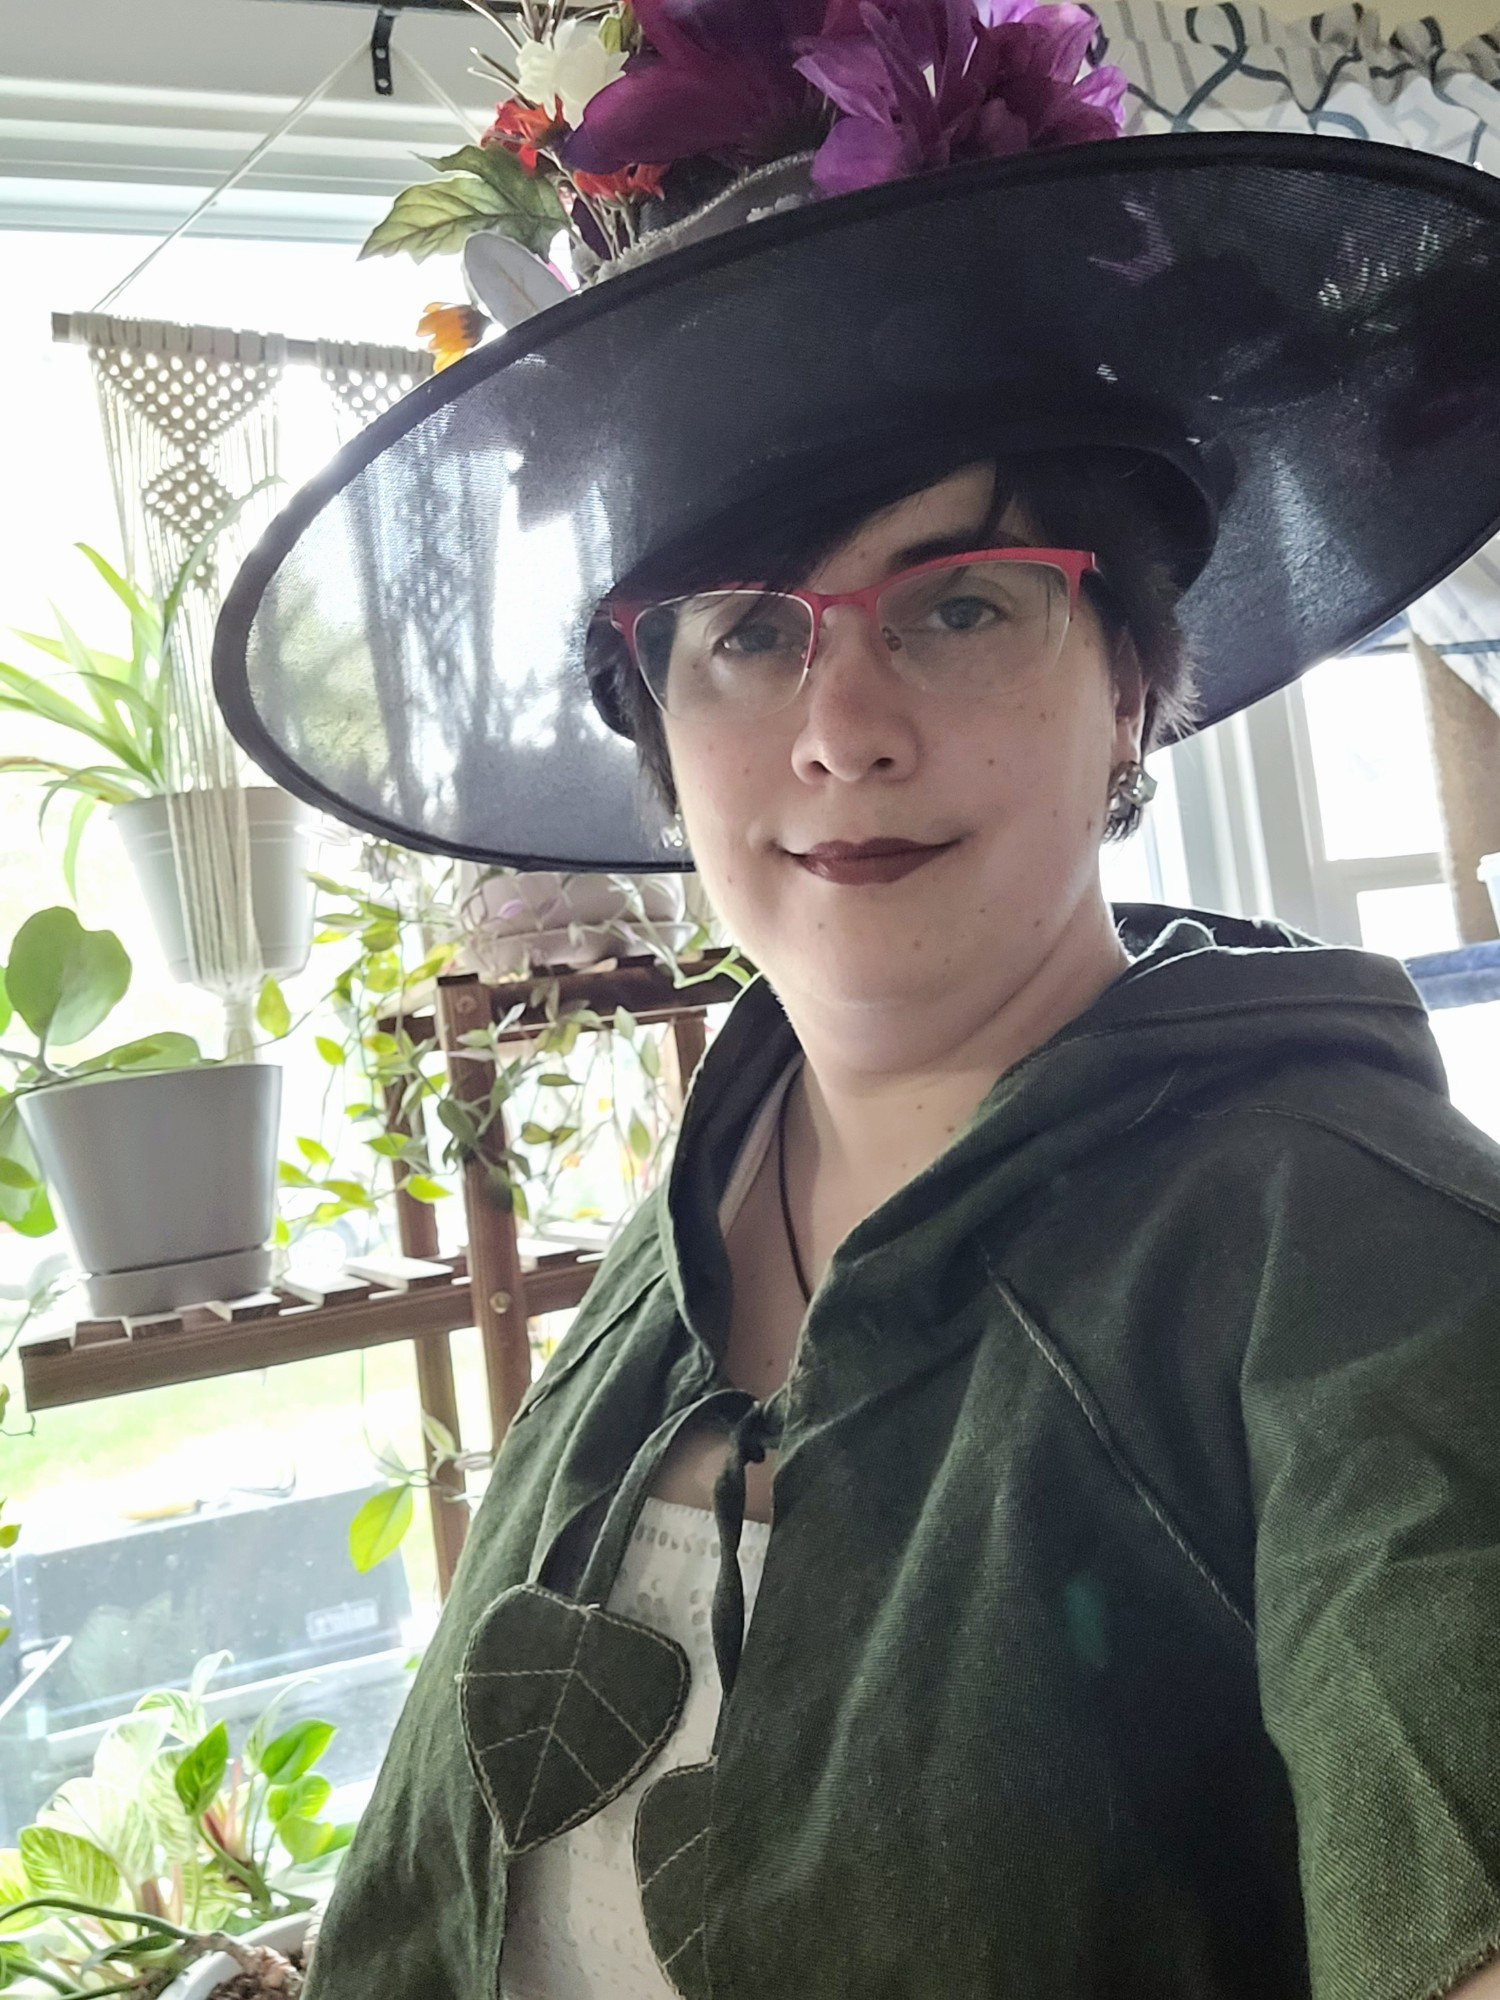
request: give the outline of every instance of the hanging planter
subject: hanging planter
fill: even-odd
[[[488,981],[512,978],[545,968],[580,969],[606,959],[648,949],[640,921],[642,914],[654,933],[674,949],[684,944],[695,926],[684,920],[683,878],[676,874],[622,878],[605,874],[517,873],[487,871],[463,863],[459,874],[460,908],[465,940],[454,969],[475,972]]]
[[[36,673],[0,661],[0,702],[49,726],[53,754],[0,756],[0,770],[26,772],[42,786],[42,820],[64,795],[73,800],[63,858],[64,876],[73,895],[80,842],[91,817],[102,804],[113,808],[174,976],[218,995],[225,1004],[228,1053],[242,1057],[252,1048],[251,997],[262,973],[285,977],[305,965],[312,942],[312,889],[306,878],[312,827],[305,807],[269,784],[240,791],[240,763],[208,687],[206,660],[214,606],[212,560],[219,538],[276,478],[269,474],[208,521],[198,489],[216,482],[179,467],[191,508],[168,537],[175,569],[161,597],[131,582],[91,547],[78,545],[130,617],[130,656],[90,648],[60,617],[58,637],[20,635],[65,671]],[[166,550],[157,550],[157,570],[166,568]],[[179,563],[180,547],[201,527]]]
[[[313,934],[313,887],[308,874],[312,859],[313,817],[305,805],[274,786],[248,788],[244,794],[249,836],[252,910],[264,971],[280,979],[301,971],[308,960]],[[115,806],[111,814],[141,885],[153,924],[174,979],[188,983],[193,977],[187,935],[183,891],[171,833],[169,797],[157,796]]]

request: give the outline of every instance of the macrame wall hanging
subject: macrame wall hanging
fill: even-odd
[[[226,730],[211,688],[211,641],[223,592],[250,543],[277,508],[279,390],[289,364],[315,365],[330,397],[338,437],[343,442],[432,372],[432,356],[404,349],[119,319],[104,311],[364,55],[363,43],[314,87],[89,314],[53,315],[54,338],[87,345],[93,367],[127,574],[162,598],[182,586],[168,641],[166,743],[167,809],[191,980],[220,998],[225,1010],[227,1056],[244,1060],[254,1053],[254,1009],[264,970],[254,916],[245,760]],[[473,136],[460,109],[414,59],[406,58],[418,82]]]
[[[376,417],[384,413],[433,371],[433,357],[425,352],[361,343],[318,341],[312,356],[332,403],[341,443],[346,442]]]
[[[277,335],[124,320],[89,313],[57,318],[58,336],[87,344],[94,373],[127,573],[163,598],[181,588],[168,642],[166,775],[167,807],[191,981],[220,998],[225,1010],[227,1055],[241,1058],[252,1052],[254,1008],[264,969],[252,906],[250,834],[244,789],[245,761],[224,725],[211,686],[211,648],[218,606],[243,554],[277,505],[279,391],[289,363],[314,364],[329,396],[336,435],[342,443],[423,380],[434,364],[426,353],[367,344],[292,340]]]
[[[166,770],[168,812],[191,979],[220,998],[226,1011],[226,1053],[244,1057],[253,1047],[253,1008],[264,970],[252,907],[249,834],[240,758],[219,713],[211,685],[211,645],[223,581],[235,572],[251,503],[278,474],[276,391],[284,364],[284,341],[276,337],[89,317],[82,328],[94,369],[127,574],[150,585],[160,599],[182,590],[168,638]],[[238,504],[242,516],[202,546]]]

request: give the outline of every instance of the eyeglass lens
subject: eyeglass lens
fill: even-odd
[[[1049,563],[994,559],[936,567],[894,581],[876,600],[876,622],[896,673],[925,692],[972,697],[1022,691],[1050,668],[1059,656],[1068,625],[1069,589],[1065,573]],[[773,712],[796,697],[809,661],[813,634],[812,609],[796,597],[750,591],[705,592],[655,605],[642,614],[635,627],[636,654],[651,691],[668,714],[681,718],[728,711],[749,718]]]

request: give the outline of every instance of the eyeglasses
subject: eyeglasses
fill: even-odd
[[[965,699],[1022,692],[1055,665],[1076,609],[1083,576],[1098,569],[1087,551],[1026,548],[993,549],[934,558],[859,590],[846,592],[776,591],[749,584],[648,603],[610,602],[609,613],[658,707],[677,720],[723,715],[757,720],[789,705],[800,693],[818,649],[824,614],[833,605],[855,605],[876,631],[898,676],[928,694]]]

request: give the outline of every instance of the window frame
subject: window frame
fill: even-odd
[[[1301,684],[1295,682],[1250,709],[1173,747],[1188,873],[1195,901],[1238,915],[1271,914],[1332,944],[1363,945],[1358,897],[1371,890],[1442,885],[1446,878],[1438,850],[1332,860],[1326,852],[1311,734]]]

